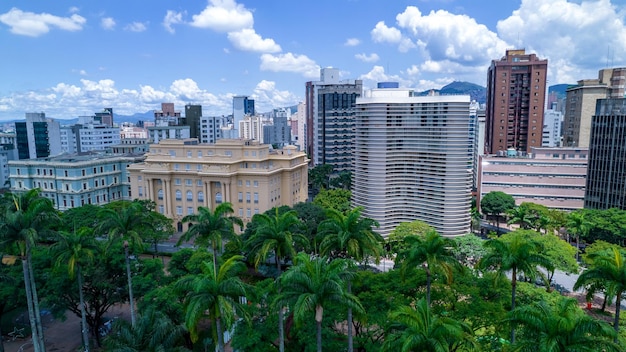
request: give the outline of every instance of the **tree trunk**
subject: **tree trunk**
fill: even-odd
[[[135,319],[134,298],[132,288],[132,279],[130,266],[130,262],[128,245],[126,243],[124,247],[125,252],[125,256],[126,268],[128,284],[129,302],[130,308],[131,322],[131,326],[135,327]]]
[[[222,318],[218,317],[216,319],[216,327],[217,337],[218,351],[221,352],[225,352],[224,342],[223,333],[223,329],[221,319]]]
[[[576,238],[576,260],[579,261],[579,255],[580,251],[579,242],[579,237],[581,236],[577,235]]]
[[[618,342],[619,330],[619,320],[620,314],[621,302],[622,292],[618,291],[616,296],[615,311],[614,323],[614,327],[616,334],[614,340],[615,344],[616,343]]]
[[[511,311],[515,310],[516,292],[517,276],[517,272],[516,267],[512,267],[512,286],[511,307]],[[515,328],[513,325],[511,328],[511,344],[515,344]]]
[[[607,302],[607,295],[605,292],[603,301],[602,305],[601,310],[604,314],[606,308]]]
[[[427,278],[427,304],[429,308],[430,306],[430,299],[431,281],[431,273],[427,265],[425,265],[425,269]]]
[[[347,319],[347,324],[348,346],[348,351],[346,352],[353,352],[353,323],[352,308],[348,306]],[[351,294],[351,280],[347,280],[347,290],[348,294]]]
[[[319,305],[317,305],[315,311],[315,317],[317,329],[317,352],[322,352],[322,329],[323,311],[323,307]]]
[[[34,316],[34,310],[32,302],[32,295],[30,281],[30,277],[28,269],[28,264],[25,257],[22,257],[22,261],[24,280],[27,302],[29,318],[30,323],[31,327],[31,335],[33,346],[35,352],[41,352],[39,336],[37,330],[36,324]]]
[[[81,329],[84,347],[84,352],[89,352],[89,348],[90,346],[89,341],[89,337],[88,333],[89,329],[87,325],[86,319],[85,302],[84,302],[82,273],[80,263],[77,266],[77,278],[78,282],[80,306],[81,314]]]
[[[41,316],[40,309],[34,276],[34,271],[32,267],[32,259],[30,247],[29,245],[26,253],[27,257],[27,261],[29,272],[29,278],[31,289],[32,300],[35,318],[35,322],[37,330],[39,341],[40,348],[42,352],[46,352]]]
[[[284,352],[285,350],[284,324],[283,322],[284,320],[283,308],[281,305],[278,310],[278,322],[279,344],[279,352]],[[281,290],[279,283],[280,282],[281,270],[280,259],[279,261],[278,255],[275,254],[275,258],[277,270],[278,274],[276,280],[278,286],[277,290],[279,294]]]

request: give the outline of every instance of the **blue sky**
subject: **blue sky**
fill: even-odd
[[[219,115],[232,113],[232,95],[249,95],[255,99],[258,112],[263,112],[275,107],[291,106],[303,100],[305,82],[319,79],[319,67],[337,67],[344,79],[362,79],[366,88],[374,87],[377,81],[397,80],[402,86],[420,89],[439,88],[453,81],[468,81],[485,86],[486,70],[491,60],[502,57],[506,49],[523,48],[549,60],[549,85],[596,77],[599,69],[609,66],[626,66],[626,0],[326,0],[304,1],[283,0],[137,1],[2,0],[0,8],[0,120],[23,118],[25,112],[44,112],[50,117],[71,118],[112,107],[116,113],[125,115],[159,109],[161,102],[174,102],[181,111],[186,103],[201,104],[205,115]]]

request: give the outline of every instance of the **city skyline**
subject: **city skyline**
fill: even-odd
[[[180,109],[186,104],[201,104],[205,115],[231,114],[233,95],[247,95],[254,99],[260,113],[276,107],[292,106],[304,100],[306,82],[319,80],[320,67],[338,67],[342,79],[362,79],[364,89],[374,88],[377,81],[398,81],[401,86],[422,90],[441,87],[453,81],[466,81],[486,86],[487,69],[492,60],[501,58],[506,49],[521,48],[549,60],[547,84],[569,83],[595,76],[600,68],[626,66],[626,5],[616,0],[580,1],[552,0],[527,0],[503,2],[459,0],[419,1],[324,0],[294,4],[283,0],[260,2],[224,0],[201,1],[177,4],[162,0],[152,1],[149,5],[114,1],[91,3],[33,1],[27,3],[11,0],[0,6],[0,41],[6,47],[0,68],[0,120],[23,119],[26,112],[45,112],[46,116],[63,119],[92,114],[106,107],[113,107],[116,113],[126,115],[160,109],[160,102],[173,102]]]

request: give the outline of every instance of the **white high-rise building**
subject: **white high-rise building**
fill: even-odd
[[[414,90],[397,88],[366,90],[364,97],[356,99],[355,140],[355,152],[352,197],[353,206],[363,207],[363,216],[380,222],[379,232],[386,237],[399,223],[420,220],[432,226],[443,236],[455,236],[467,234],[470,230],[470,212],[474,139],[471,134],[470,97],[465,95],[451,96],[416,96]]]
[[[544,122],[542,140],[542,147],[561,147],[561,141],[563,117],[562,113],[559,111],[550,109],[545,111],[544,116]]]
[[[120,128],[111,126],[98,122],[91,116],[80,116],[77,124],[69,126],[62,126],[60,130],[61,138],[61,148],[64,153],[79,153],[93,151],[102,151],[112,146],[120,144],[121,140]]]
[[[241,138],[254,140],[262,142],[263,136],[263,123],[260,115],[255,115],[253,116],[247,116],[243,117],[243,120],[239,122],[239,126],[238,128],[240,132]]]

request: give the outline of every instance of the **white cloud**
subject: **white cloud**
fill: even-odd
[[[386,42],[391,43],[399,43],[402,39],[402,33],[396,28],[387,26],[384,21],[381,21],[376,24],[375,28],[371,32],[371,36],[373,41],[378,43],[382,43]]]
[[[284,107],[294,105],[300,100],[295,94],[285,90],[282,91],[276,88],[276,83],[273,81],[263,80],[258,83],[254,89],[252,96],[255,99],[256,109],[260,111],[268,111],[277,107]]]
[[[256,33],[254,29],[246,28],[239,31],[228,33],[228,38],[235,47],[240,50],[247,51],[271,53],[279,52],[283,49],[272,39],[268,38],[264,39]]]
[[[77,13],[81,10],[78,7],[74,6],[73,6],[69,8],[68,12],[72,14]]]
[[[376,62],[379,60],[379,56],[375,53],[372,53],[368,55],[364,53],[360,53],[355,55],[355,58],[361,61],[371,63]]]
[[[165,16],[162,24],[169,33],[175,33],[175,29],[171,25],[183,23],[183,18],[182,20],[183,13],[170,10],[167,10],[166,16]]]
[[[49,32],[52,27],[68,31],[78,31],[82,30],[83,26],[86,22],[85,18],[77,14],[73,14],[69,17],[61,17],[45,13],[41,13],[25,12],[15,7],[5,13],[0,14],[0,22],[10,27],[10,31],[15,34],[36,37]]]
[[[357,38],[348,38],[344,44],[346,46],[357,46],[362,42]]]
[[[261,55],[261,63],[260,68],[265,71],[284,72],[290,72],[299,73],[308,78],[318,78],[320,67],[312,60],[305,55],[295,55],[289,52],[284,54],[277,55],[265,54]]]
[[[220,32],[231,32],[240,30],[246,28],[252,28],[254,22],[252,13],[242,5],[237,3],[233,0],[210,0],[210,4],[198,15],[193,15],[191,25],[200,28],[208,28]]]
[[[535,52],[538,56],[549,60],[549,74],[556,83],[573,83],[580,79],[596,77],[598,70],[617,59],[616,65],[624,65],[623,59],[626,55],[626,28],[624,8],[620,9],[616,1],[598,0],[567,1],[563,0],[542,1],[538,0],[523,0],[519,8],[507,18],[498,22],[497,27],[499,36],[509,42],[514,43],[521,48],[526,48],[528,52]]]
[[[106,30],[112,30],[115,28],[116,24],[115,20],[111,17],[106,17],[101,19],[101,27]]]
[[[400,86],[405,87],[409,87],[412,82],[403,78],[398,75],[390,75],[386,73],[384,67],[376,65],[367,73],[362,75],[358,78],[364,81],[364,86],[371,87],[376,87],[377,82],[387,82],[391,81],[394,82],[398,82]]]
[[[128,31],[137,32],[142,32],[147,30],[147,26],[145,23],[139,22],[132,22],[132,23],[123,28]]]
[[[413,65],[407,69],[406,72],[409,76],[415,76],[419,75],[420,71],[417,65]]]

